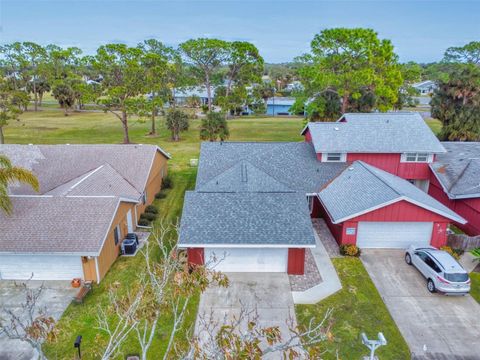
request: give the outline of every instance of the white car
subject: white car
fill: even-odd
[[[437,291],[447,294],[467,294],[470,290],[470,279],[468,274],[458,262],[447,252],[431,247],[415,247],[412,245],[407,250],[405,257],[406,264],[414,265],[427,280],[427,289],[432,293]]]

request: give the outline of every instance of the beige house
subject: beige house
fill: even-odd
[[[39,178],[41,192],[37,193],[23,184],[9,188],[13,205],[13,213],[10,217],[0,212],[0,279],[70,280],[76,278],[100,282],[119,255],[121,242],[127,233],[135,231],[138,220],[145,207],[153,202],[155,195],[161,188],[162,180],[167,175],[167,161],[171,156],[157,146],[147,145],[0,145],[0,153],[8,156],[15,165],[29,169]]]

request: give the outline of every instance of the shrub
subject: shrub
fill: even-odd
[[[144,213],[140,215],[140,219],[145,219],[149,221],[152,221],[156,219],[157,215],[152,213],[144,212],[146,213]]]
[[[361,251],[360,250],[356,245],[350,244],[346,244],[348,245],[341,245],[339,249],[340,250],[340,254],[344,256],[351,256],[356,257],[360,256]]]
[[[164,189],[168,189],[172,188],[173,184],[172,179],[171,177],[167,175],[167,176],[163,178],[162,183],[162,188]]]
[[[138,221],[138,225],[141,226],[148,226],[150,225],[150,221],[146,220],[148,219],[140,218]]]
[[[158,199],[162,199],[166,197],[166,194],[162,192],[159,192],[155,194],[155,198]]]
[[[448,253],[457,260],[460,258],[460,255],[458,251],[456,251],[449,246],[443,246],[439,249],[442,250]]]
[[[158,214],[158,209],[153,205],[149,205],[145,208],[145,212],[147,213]]]

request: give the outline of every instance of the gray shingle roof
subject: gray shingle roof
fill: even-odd
[[[360,113],[356,114],[343,114],[344,122],[321,122],[309,123],[307,126],[311,134],[316,153],[331,152],[400,153],[413,152],[442,153],[446,151],[423,119],[418,113]]]
[[[48,192],[46,195],[66,196],[102,196],[107,195],[119,196],[137,200],[141,197],[141,193],[137,190],[124,178],[114,169],[109,164],[105,164],[86,174],[54,189]]]
[[[319,197],[326,208],[332,219],[335,223],[342,222],[348,219],[359,215],[377,207],[398,201],[405,200],[448,218],[464,224],[465,220],[445,206],[412,184],[405,180],[360,161],[355,161],[348,169],[344,170],[341,174],[319,193]]]
[[[249,161],[242,160],[224,172],[217,176],[198,188],[197,191],[208,192],[291,192],[288,187],[254,166]]]
[[[212,191],[217,177],[226,181],[227,175],[220,175],[231,169],[228,176],[230,183],[224,182],[226,188],[232,191],[241,191],[246,187],[241,181],[240,167],[235,167],[243,161],[254,170],[256,177],[251,181],[262,183],[255,191],[265,191],[267,183],[272,186],[271,178],[275,180],[275,186],[286,186],[289,190],[307,193],[313,193],[317,192],[349,165],[342,163],[322,163],[318,161],[312,145],[306,142],[259,143],[245,142],[203,142],[201,146],[200,159],[197,177],[196,190],[200,191],[207,190]],[[252,192],[254,185],[249,185]]]
[[[305,246],[314,245],[315,241],[306,199],[304,193],[227,193],[193,192],[186,192],[180,229],[179,246],[194,245],[279,245],[292,246],[296,245]]]
[[[155,153],[162,150],[152,145],[13,145],[0,145],[0,153],[7,155],[15,165],[32,170],[38,178],[40,183],[40,193],[44,194],[66,183],[83,176],[105,164],[109,165],[139,192],[143,191]],[[33,190],[26,186],[11,187],[11,192],[15,194],[36,194]],[[116,195],[107,192],[105,195]]]
[[[451,199],[470,198],[476,198],[480,197],[480,142],[442,142],[442,145],[446,148],[447,152],[436,156],[435,162],[431,164],[431,168],[447,194]]]
[[[83,255],[96,255],[100,252],[102,243],[106,235],[120,199],[116,197],[49,197],[45,196],[25,197],[12,196],[13,213],[10,217],[0,211],[0,253],[67,253]]]

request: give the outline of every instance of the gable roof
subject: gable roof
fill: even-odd
[[[242,161],[246,165],[250,175],[247,180],[252,183],[247,186],[256,191],[269,191],[268,187],[275,191],[286,186],[289,190],[307,193],[316,193],[344,169],[349,165],[344,163],[323,163],[318,161],[312,145],[306,142],[284,142],[280,143],[270,142],[202,142],[201,147],[196,186],[196,191],[213,191],[217,180],[224,184],[226,188],[232,191],[241,191],[247,187],[241,181],[241,174],[239,165]]]
[[[203,185],[197,188],[197,191],[206,192],[293,192],[286,185],[278,181],[271,176],[254,166],[250,162],[245,160],[241,160],[230,168],[221,173]]]
[[[74,254],[96,256],[100,253],[104,240],[110,228],[112,220],[121,201],[128,201],[115,197],[79,197],[57,196],[11,196],[14,212],[9,216],[0,211],[0,253],[45,253]]]
[[[35,173],[40,182],[40,194],[44,194],[75,179],[80,179],[86,176],[103,165],[107,165],[127,181],[137,192],[142,193],[148,177],[153,159],[157,151],[162,153],[166,157],[170,159],[170,155],[154,145],[15,145],[0,145],[0,153],[8,156],[14,165],[23,167]],[[14,186],[9,189],[14,194],[37,194],[27,186]],[[108,192],[101,195],[119,195]],[[103,174],[108,177],[105,170],[96,176]]]
[[[441,142],[448,152],[437,155],[434,163],[430,164],[431,169],[447,194],[450,199],[475,198],[480,197],[480,142]]]
[[[319,193],[319,198],[327,210],[333,222],[338,223],[399,201],[404,200],[449,219],[466,224],[466,220],[409,182],[396,176],[360,161],[356,161],[349,168],[345,170],[334,180]]]
[[[413,152],[442,153],[446,151],[423,119],[418,113],[400,113],[346,113],[336,122],[311,122],[302,130],[302,135],[309,130],[316,153],[333,152],[382,153],[398,153]]]
[[[120,202],[138,203],[147,182],[157,151],[169,159],[169,155],[156,146],[146,145],[0,145],[0,153],[8,156],[14,165],[23,167],[32,171],[39,179],[41,195],[37,195],[30,187],[15,184],[8,189],[12,196],[13,213],[10,217],[0,213],[0,252],[45,253],[55,253],[98,256]]]
[[[185,195],[185,199],[180,227],[179,246],[184,247],[223,246],[240,245],[290,247],[297,245],[301,247],[314,246],[315,241],[305,194],[292,192],[286,193],[259,193],[253,192],[231,193],[198,192],[188,191]]]

